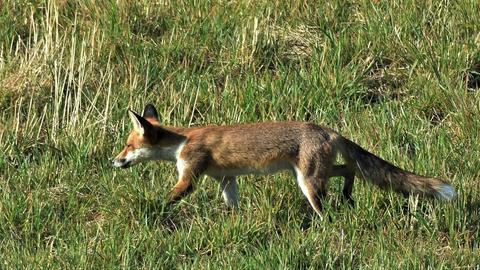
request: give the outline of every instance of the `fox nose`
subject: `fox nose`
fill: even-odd
[[[120,164],[124,164],[126,161],[126,159],[125,158],[122,158],[118,159],[113,159],[111,162],[112,165],[115,166],[115,164],[120,163]]]

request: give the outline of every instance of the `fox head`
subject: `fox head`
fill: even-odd
[[[115,158],[112,162],[113,167],[127,168],[135,164],[145,161],[155,159],[155,145],[158,144],[158,135],[162,133],[159,124],[158,115],[157,111],[153,105],[147,104],[143,112],[143,117],[131,110],[128,113],[133,125],[133,130],[129,135],[125,147]]]

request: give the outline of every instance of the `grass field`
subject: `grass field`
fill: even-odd
[[[0,3],[0,269],[84,269],[149,268],[273,269],[404,268],[413,269],[480,269],[480,5],[478,1],[376,1],[338,0],[321,2],[307,1],[94,1],[7,0]],[[176,181],[175,165],[167,163],[148,163],[126,170],[111,169],[110,161],[123,147],[131,125],[126,112],[129,107],[140,112],[146,103],[155,103],[164,123],[170,125],[195,125],[287,120],[309,121],[331,127],[373,152],[403,168],[451,181],[459,195],[452,203],[426,201],[381,191],[369,184],[357,180],[354,190],[355,208],[350,208],[341,202],[341,179],[332,180],[322,222],[308,208],[292,175],[287,173],[262,177],[247,176],[240,179],[241,211],[231,211],[223,204],[218,183],[208,178],[201,180],[196,191],[166,212],[164,208],[166,195]]]

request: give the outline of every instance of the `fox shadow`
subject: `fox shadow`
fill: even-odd
[[[147,226],[152,227],[160,227],[164,228],[168,232],[172,233],[178,230],[178,228],[182,226],[182,224],[185,219],[181,217],[181,212],[178,207],[173,204],[167,202],[163,199],[156,199],[152,200],[146,199],[141,199],[138,211],[142,217],[146,222]]]
[[[167,202],[163,199],[141,199],[139,211],[141,216],[145,219],[148,226],[155,227],[160,227],[169,233],[174,233],[180,228],[184,226],[189,219],[184,217],[194,214],[188,211],[181,203],[172,204]],[[430,212],[435,210],[435,204],[442,202],[419,200],[412,206],[412,200],[405,198],[401,201],[401,205],[396,204],[393,200],[386,195],[375,208],[379,216],[387,217],[391,215],[396,216],[402,216],[402,221],[396,225],[415,224],[418,216],[429,216]],[[457,230],[465,230],[474,237],[474,235],[480,226],[480,199],[470,197],[466,199],[463,207],[459,204],[455,207],[462,207],[459,212],[465,216],[464,224],[457,223],[463,221],[455,221]],[[336,219],[335,216],[350,215],[355,215],[358,210],[358,206],[350,203],[342,198],[337,198],[330,200],[324,200],[323,222],[332,222]],[[313,223],[318,221],[317,215],[306,200],[302,200],[300,208],[303,210],[298,212],[298,218],[301,224],[299,229],[306,230],[311,229]],[[388,218],[377,220],[363,220],[365,229],[370,230],[377,230],[381,227],[389,226],[391,220]],[[285,216],[279,212],[278,220],[282,222],[290,222]],[[479,242],[472,241],[471,246],[473,248],[480,246]],[[441,230],[448,231],[447,224],[443,224]],[[248,211],[246,208],[242,211]]]

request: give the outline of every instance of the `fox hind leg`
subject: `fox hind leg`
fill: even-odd
[[[338,165],[334,165],[329,175],[329,177],[333,177],[338,176],[344,177],[344,184],[342,192],[343,194],[344,199],[346,199],[349,204],[353,206],[354,205],[354,201],[352,195],[353,188],[355,175],[355,171],[353,167],[348,164]]]
[[[304,195],[307,199],[309,203],[316,213],[319,215],[320,219],[323,219],[321,212],[322,210],[322,201],[326,194],[327,178],[317,177],[319,176],[314,174],[312,175],[305,175],[299,168],[295,167],[295,172],[298,184]]]

